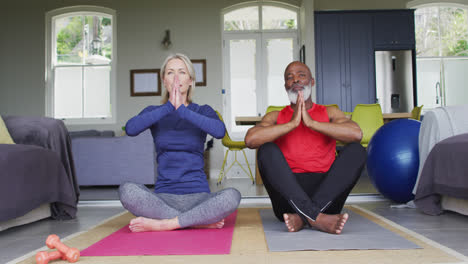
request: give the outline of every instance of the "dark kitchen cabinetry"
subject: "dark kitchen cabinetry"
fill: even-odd
[[[375,11],[315,11],[316,84],[317,94],[317,104],[338,104],[341,110],[349,112],[353,111],[356,104],[363,103],[367,104],[376,102],[375,63],[374,51],[379,50],[404,49],[414,49],[414,15],[413,10],[379,10]]]
[[[319,104],[338,104],[342,111],[351,112],[356,104],[361,103],[371,103],[375,102],[375,82],[373,50],[372,29],[372,15],[368,13],[355,13],[315,12],[316,43],[317,93],[317,100]]]
[[[374,24],[374,32],[375,48],[379,50],[413,49],[415,45],[414,14],[414,10],[400,10],[396,11],[385,11],[375,12],[373,16]]]

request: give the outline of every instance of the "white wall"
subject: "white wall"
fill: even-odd
[[[312,72],[313,76],[316,76],[315,71],[315,57],[314,20],[314,0],[303,0],[300,10],[301,45],[305,45],[305,57],[306,63]],[[316,86],[314,86],[312,93],[312,99],[315,103],[316,99]]]
[[[44,115],[45,109],[44,105],[45,97],[44,74],[44,67],[45,63],[44,50],[45,46],[44,41],[45,37],[44,26],[45,8],[34,1],[28,1],[30,4],[29,8],[24,8],[23,4],[16,1],[10,1],[6,3],[2,3],[2,14],[0,17],[0,25],[2,25],[2,32],[0,35],[0,114],[35,115]]]

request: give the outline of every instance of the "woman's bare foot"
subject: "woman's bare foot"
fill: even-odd
[[[223,228],[225,223],[224,220],[225,219],[223,219],[218,222],[210,224],[202,225],[193,226],[192,228],[209,229],[218,229]]]
[[[133,232],[159,231],[165,231],[174,230],[180,228],[179,221],[178,223],[178,218],[166,219],[153,219],[142,217],[138,217],[133,219],[130,221],[129,229]]]
[[[316,221],[309,220],[310,225],[324,232],[330,233],[333,234],[339,234],[341,233],[346,222],[349,217],[348,213],[331,215],[320,213],[317,217]]]
[[[300,216],[297,214],[292,214],[284,213],[283,215],[284,221],[289,232],[295,232],[299,231],[304,227],[304,223]]]

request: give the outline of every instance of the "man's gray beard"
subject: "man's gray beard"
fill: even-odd
[[[296,104],[298,96],[299,95],[297,90],[295,90],[291,89],[287,91],[289,99],[291,103]],[[305,102],[311,96],[312,88],[310,85],[307,85],[303,86],[303,96]]]

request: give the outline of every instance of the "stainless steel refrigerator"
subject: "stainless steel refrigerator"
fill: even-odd
[[[414,96],[413,67],[412,50],[396,50],[394,51],[375,51],[375,58],[376,80],[376,93],[377,101],[381,106],[383,113],[390,113],[411,112],[414,106]]]

